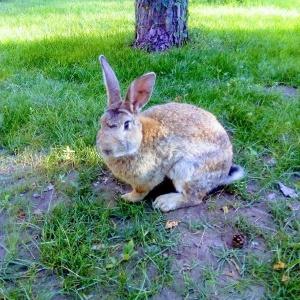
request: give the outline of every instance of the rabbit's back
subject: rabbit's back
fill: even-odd
[[[153,106],[141,113],[141,116],[153,119],[159,122],[164,128],[168,129],[170,136],[186,139],[187,141],[192,143],[199,142],[205,142],[217,144],[222,144],[223,147],[231,146],[228,136],[225,130],[217,120],[214,115],[209,112],[190,104],[172,102],[162,105]]]

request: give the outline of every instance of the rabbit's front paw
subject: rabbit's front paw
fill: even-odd
[[[138,202],[142,200],[145,196],[148,193],[144,194],[138,193],[134,191],[133,191],[129,193],[127,193],[125,194],[120,197],[126,201],[134,202]]]

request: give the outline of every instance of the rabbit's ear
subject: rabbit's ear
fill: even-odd
[[[102,54],[99,58],[100,63],[102,67],[104,82],[106,87],[107,93],[108,102],[108,106],[119,102],[122,100],[121,95],[119,83],[116,76],[114,72],[103,55]]]
[[[126,106],[131,109],[133,113],[139,113],[142,108],[148,101],[151,96],[155,82],[156,77],[155,73],[151,72],[144,75],[138,78],[134,81],[131,84],[128,89],[125,101]]]

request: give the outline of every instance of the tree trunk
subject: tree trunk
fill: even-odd
[[[136,0],[135,5],[136,22],[134,46],[141,49],[145,49],[152,52],[164,51],[174,46],[178,47],[187,43],[188,39],[187,18],[188,4],[188,0]]]

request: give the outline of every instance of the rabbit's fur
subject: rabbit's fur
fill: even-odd
[[[154,202],[154,207],[164,211],[168,211],[199,204],[207,193],[218,186],[228,184],[243,177],[243,168],[232,165],[232,145],[225,130],[211,113],[192,105],[180,103],[171,103],[154,106],[144,111],[140,112],[151,96],[156,77],[154,73],[148,73],[135,80],[129,87],[124,102],[122,98],[118,81],[114,73],[103,55],[99,57],[102,66],[104,81],[106,86],[108,99],[108,106],[101,118],[101,127],[97,135],[97,148],[105,162],[114,175],[132,186],[132,192],[126,194],[121,197],[132,202],[140,201],[155,187],[167,177],[171,179],[177,192],[158,196]]]

